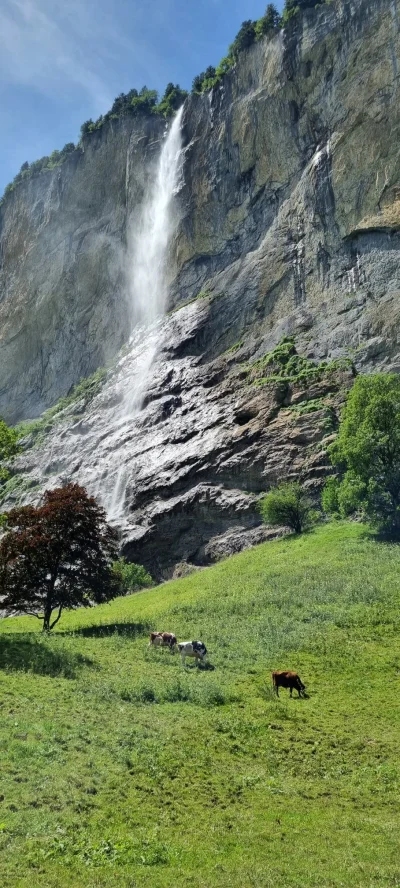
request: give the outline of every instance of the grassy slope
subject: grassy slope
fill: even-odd
[[[359,525],[330,525],[304,537],[265,544],[190,577],[95,609],[65,616],[55,636],[44,640],[36,633],[39,624],[32,617],[5,621],[0,626],[1,779],[0,794],[0,857],[3,887],[133,888],[195,885],[199,888],[251,886],[281,888],[400,886],[398,850],[400,641],[398,598],[400,548],[371,541]],[[204,638],[215,670],[184,669],[176,655],[146,648],[148,627],[175,631],[180,638]],[[278,702],[269,691],[272,668],[297,668],[310,694],[309,700],[290,700],[285,691]]]

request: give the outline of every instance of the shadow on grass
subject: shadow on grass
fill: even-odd
[[[150,624],[146,622],[120,622],[122,623],[100,624],[81,627],[72,631],[67,631],[59,634],[65,635],[80,636],[93,638],[100,637],[106,637],[116,635],[121,636],[134,637],[141,636],[150,631]]]
[[[92,660],[80,654],[74,654],[62,649],[54,649],[47,644],[45,640],[37,636],[23,635],[13,633],[9,635],[2,633],[0,637],[0,669],[8,671],[16,671],[31,672],[36,674],[73,679],[77,676],[77,672],[84,666],[93,666]]]

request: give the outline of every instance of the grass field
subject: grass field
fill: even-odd
[[[36,618],[11,619],[0,622],[1,783],[0,788],[0,880],[3,888],[161,888],[175,886],[254,888],[381,888],[400,885],[399,829],[400,737],[400,547],[375,542],[359,524],[332,524],[300,537],[265,544],[189,577],[91,610],[66,614],[52,636],[42,638]],[[213,669],[183,668],[178,656],[146,646],[149,629],[173,630],[180,639],[204,639]],[[269,679],[273,668],[295,668],[307,686],[308,699],[273,698]]]

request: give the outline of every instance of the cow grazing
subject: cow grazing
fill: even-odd
[[[168,632],[151,632],[150,637],[149,646],[156,646],[169,647],[172,652],[177,642],[176,636],[172,633]]]
[[[275,692],[279,698],[279,687],[288,688],[290,689],[290,697],[292,697],[292,692],[295,688],[298,692],[298,696],[305,696],[305,686],[302,682],[297,672],[286,670],[282,671],[274,671],[272,674],[272,680]]]
[[[178,643],[178,649],[181,655],[184,667],[186,664],[186,657],[195,658],[198,664],[203,661],[207,653],[206,647],[202,641],[185,641],[187,642]]]

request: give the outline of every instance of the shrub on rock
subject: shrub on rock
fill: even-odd
[[[264,523],[274,526],[287,526],[296,533],[300,533],[311,525],[315,520],[315,515],[311,498],[299,482],[285,482],[271,490],[260,502],[260,510]]]

